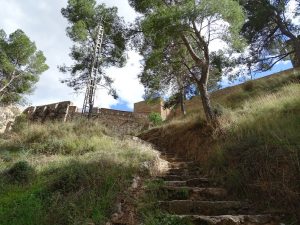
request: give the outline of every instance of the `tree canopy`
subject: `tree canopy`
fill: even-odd
[[[294,9],[293,11],[288,11],[288,6],[291,0],[243,0],[241,2],[247,14],[247,20],[242,29],[242,33],[247,40],[251,47],[250,49],[251,57],[247,59],[256,66],[258,70],[268,70],[274,66],[278,62],[282,60],[291,59],[295,67],[300,66],[300,40],[299,36],[300,32],[300,26],[294,22],[299,16],[299,10]],[[300,3],[298,0],[297,5],[298,9],[299,9]]]
[[[74,62],[74,64],[70,66],[61,66],[60,70],[65,73],[70,73],[71,76],[61,81],[76,90],[82,89],[85,86],[90,74],[91,66],[96,43],[97,29],[100,22],[104,28],[104,37],[102,45],[102,49],[100,59],[100,63],[96,67],[100,75],[96,83],[108,89],[110,94],[117,98],[116,93],[112,86],[113,80],[105,74],[104,69],[110,66],[122,67],[126,61],[125,49],[126,51],[126,43],[125,24],[122,18],[118,16],[118,11],[116,7],[108,7],[104,4],[97,5],[96,0],[68,0],[68,4],[67,7],[61,10],[62,14],[69,22],[69,26],[66,30],[67,34],[74,43],[70,55]]]
[[[129,0],[130,4],[139,12],[143,14],[138,23],[143,33],[142,39],[139,49],[146,61],[144,68],[144,73],[149,67],[149,61],[163,62],[164,58],[169,55],[171,59],[181,64],[181,68],[185,68],[185,77],[197,86],[200,92],[206,117],[209,122],[215,121],[215,117],[212,109],[207,91],[207,86],[210,72],[214,71],[213,63],[213,57],[217,58],[217,52],[211,50],[211,44],[220,42],[225,43],[227,47],[223,50],[230,52],[234,49],[241,49],[243,46],[243,41],[239,34],[240,29],[244,22],[244,15],[242,9],[237,1],[231,0],[204,0],[200,1],[188,0],[179,1],[137,0]],[[170,52],[174,46],[181,51],[174,54]],[[156,66],[156,63],[151,64]]]
[[[33,89],[34,85],[39,79],[39,75],[48,69],[48,67],[45,63],[46,59],[42,51],[38,51],[34,42],[32,42],[22,30],[17,30],[8,36],[7,35],[4,30],[0,30],[0,103],[5,104],[15,103],[19,102],[22,98],[23,94],[30,93]]]

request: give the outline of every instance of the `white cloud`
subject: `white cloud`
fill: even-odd
[[[84,95],[83,93],[76,94],[64,84],[60,84],[60,79],[66,76],[58,72],[57,65],[65,64],[70,65],[71,61],[68,55],[72,44],[64,32],[68,22],[62,16],[60,12],[61,8],[67,6],[67,0],[28,0],[24,1],[16,0],[0,0],[0,14],[2,19],[0,21],[0,29],[3,28],[8,34],[19,28],[23,30],[32,40],[36,42],[37,48],[43,51],[47,59],[47,63],[51,68],[42,75],[33,94],[28,97],[28,100],[34,105],[46,104],[54,102],[70,100],[79,107],[82,107]],[[142,99],[143,91],[143,87],[138,81],[137,76],[140,71],[139,61],[140,57],[137,53],[131,51],[129,54],[128,64],[123,68],[111,68],[106,71],[115,81],[115,86],[121,99],[115,100],[110,96],[108,96],[106,90],[98,90],[96,94],[95,106],[110,107],[119,103],[125,103],[129,108],[133,108],[133,103]],[[106,0],[97,2],[101,3],[105,3],[109,6],[117,6],[119,9],[119,14],[124,17],[126,21],[132,22],[135,18],[136,14],[133,9],[129,6],[127,0]]]
[[[129,59],[127,65],[123,68],[112,68],[108,70],[108,74],[115,80],[115,86],[119,95],[122,99],[122,100],[126,102],[128,107],[131,108],[133,107],[133,103],[137,102],[142,100],[142,96],[144,92],[144,88],[142,86],[139,82],[137,76],[141,71],[140,67],[139,62],[142,58],[140,55],[135,52],[131,51],[128,53]]]
[[[298,16],[299,17],[294,17],[295,14],[297,9],[297,4],[300,4],[295,1],[297,0],[292,0],[288,3],[287,8],[287,10],[286,15],[288,19],[291,19],[294,24],[298,24],[299,26],[300,22],[300,17]]]

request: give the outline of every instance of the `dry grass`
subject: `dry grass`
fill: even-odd
[[[300,144],[300,84],[291,84],[283,87],[275,93],[270,94],[258,97],[245,102],[240,109],[228,113],[223,116],[223,125],[226,135],[218,140],[212,151],[209,162],[209,169],[215,177],[225,183],[232,192],[247,196],[249,198],[256,199],[263,208],[267,207],[280,209],[288,213],[293,212],[300,219],[299,215],[300,209]],[[260,201],[263,197],[264,201]]]
[[[220,120],[222,131],[222,135],[215,135],[212,129],[205,124],[197,115],[191,115],[186,118],[173,120],[159,128],[155,128],[141,135],[142,138],[165,148],[198,160],[205,166],[208,174],[224,184],[234,193],[255,200],[264,208],[273,208],[285,211],[294,215],[300,220],[300,215],[296,214],[300,212],[300,109],[300,90],[299,75],[293,74],[288,78],[276,78],[275,81],[270,80],[266,82],[262,80],[257,83],[252,84],[244,90],[247,94],[242,94],[241,98],[232,98],[232,92],[227,96],[222,96],[221,103]]]

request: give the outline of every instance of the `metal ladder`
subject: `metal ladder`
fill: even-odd
[[[87,85],[82,111],[82,116],[88,116],[89,119],[91,117],[94,103],[96,90],[97,86],[97,76],[99,63],[101,50],[102,42],[103,42],[104,30],[103,26],[99,23],[97,33],[96,44],[94,50],[93,62],[92,63],[88,83],[87,81]]]

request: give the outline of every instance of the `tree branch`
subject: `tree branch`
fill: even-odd
[[[192,58],[198,65],[202,67],[206,65],[205,64],[202,59],[199,58],[193,49],[189,42],[184,34],[182,34],[181,37],[186,47]]]
[[[2,87],[0,89],[0,93],[4,91],[4,90],[10,86],[13,81],[21,76],[21,74],[17,75],[15,75],[15,70],[12,74],[10,81]]]

